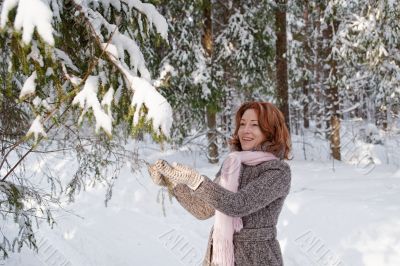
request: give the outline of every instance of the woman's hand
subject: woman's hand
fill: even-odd
[[[149,164],[147,168],[150,176],[154,184],[172,189],[175,187],[177,183],[173,182],[170,180],[165,176],[160,173],[155,165],[156,164]]]
[[[158,160],[154,165],[160,175],[164,176],[173,183],[178,184],[176,183],[181,183],[185,184],[191,188],[192,190],[196,190],[201,183],[205,179],[198,172],[191,168],[174,162],[173,166],[169,165],[165,160]]]
[[[154,164],[152,166],[151,164],[147,166],[147,169],[152,180],[154,184],[161,186],[166,186],[166,183],[163,176],[162,175],[157,169]]]

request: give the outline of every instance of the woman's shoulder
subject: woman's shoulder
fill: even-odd
[[[255,178],[262,178],[259,180],[269,180],[266,182],[274,182],[270,180],[278,180],[276,179],[282,180],[279,182],[290,183],[291,181],[291,172],[289,164],[283,160],[274,160],[266,161],[260,164],[253,166],[248,165],[242,173],[246,177],[244,182],[249,182]]]
[[[290,167],[288,163],[284,160],[276,159],[278,160],[272,160],[266,161],[256,166],[264,170],[268,170],[277,169],[290,172]]]
[[[283,160],[275,160],[267,161],[265,162],[260,165],[260,172],[259,177],[264,177],[270,180],[271,178],[275,178],[279,177],[280,181],[284,183],[290,183],[291,181],[291,172],[289,164]]]

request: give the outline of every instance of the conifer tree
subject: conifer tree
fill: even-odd
[[[72,201],[75,194],[90,184],[102,183],[108,187],[105,203],[110,199],[114,182],[123,163],[131,152],[122,148],[128,136],[136,137],[142,131],[151,133],[155,140],[162,140],[169,135],[172,113],[171,107],[163,96],[156,91],[144,54],[151,57],[150,43],[157,47],[165,45],[168,26],[164,18],[153,5],[134,0],[100,1],[62,0],[4,0],[0,7],[0,85],[0,137],[1,145],[0,174],[0,211],[5,221],[18,224],[19,228],[17,235],[2,235],[4,240],[0,245],[0,255],[5,258],[9,252],[20,250],[24,244],[37,250],[36,242],[32,228],[42,219],[53,225],[52,210],[66,193]],[[54,173],[46,172],[47,184],[40,183],[32,171],[24,168],[24,162],[31,154],[44,154],[50,152],[69,152],[75,154],[78,166],[76,172],[64,180]]]
[[[215,135],[218,148],[223,148],[231,134],[234,126],[233,117],[237,107],[244,101],[253,100],[273,100],[275,79],[274,72],[274,65],[275,37],[273,27],[273,10],[269,3],[257,1],[212,1],[212,55],[209,63],[205,57],[206,53],[202,44],[204,29],[203,10],[202,1],[168,1],[161,5],[167,10],[166,17],[170,27],[170,38],[171,48],[164,59],[162,73],[168,73],[160,84],[163,92],[174,108],[175,123],[173,127],[173,134],[180,140],[191,141],[208,133],[206,115],[208,110],[216,113],[216,120]],[[207,146],[204,152],[208,152]]]

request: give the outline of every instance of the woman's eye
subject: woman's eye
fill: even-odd
[[[252,126],[254,126],[258,127],[258,124],[252,124]]]
[[[244,123],[240,123],[240,126],[244,126],[245,124]]]

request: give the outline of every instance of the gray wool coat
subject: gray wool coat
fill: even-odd
[[[207,177],[195,191],[182,184],[177,185],[174,189],[175,196],[179,203],[188,211],[198,219],[207,219],[213,216],[216,209],[230,216],[242,217],[243,227],[240,232],[235,232],[233,238],[235,265],[242,266],[252,265],[275,266],[279,266],[283,265],[282,255],[279,243],[276,238],[276,226],[284,201],[290,190],[291,176],[289,165],[282,160],[267,161],[255,166],[242,165],[240,173],[238,193],[234,193],[221,187],[218,183],[220,176],[219,172],[213,182]],[[213,229],[211,229],[208,240],[206,254],[203,262],[203,266],[212,266],[211,262],[213,245],[212,240],[212,235]]]

